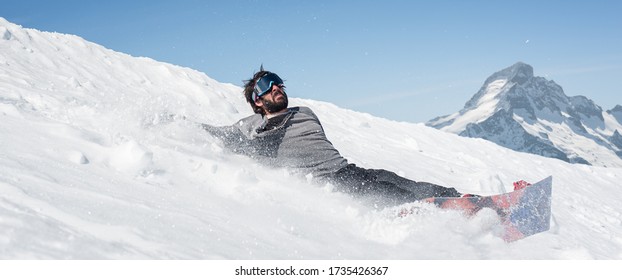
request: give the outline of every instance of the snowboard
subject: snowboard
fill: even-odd
[[[507,242],[515,241],[550,229],[551,207],[552,181],[552,175],[536,183],[511,192],[490,196],[449,198],[451,197],[437,197],[425,199],[424,201],[435,204],[438,208],[459,210],[469,215],[473,215],[484,208],[489,208],[495,211],[501,219],[504,231],[501,237]]]

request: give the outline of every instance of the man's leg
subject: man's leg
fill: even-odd
[[[456,189],[445,187],[431,183],[414,181],[400,176],[392,172],[381,169],[373,169],[368,171],[374,175],[377,184],[388,186],[393,186],[396,188],[402,189],[406,191],[408,195],[402,195],[406,200],[411,201],[419,200],[430,197],[460,197],[461,195]],[[395,198],[399,200],[399,195]]]
[[[396,205],[415,201],[430,197],[458,197],[462,195],[453,188],[449,188],[425,182],[419,182],[407,179],[387,170],[379,169],[364,169],[351,164],[341,170],[332,176],[331,180],[339,186],[337,190],[357,195],[370,196],[374,196],[388,204]]]

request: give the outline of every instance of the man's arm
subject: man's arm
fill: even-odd
[[[235,125],[218,127],[206,124],[201,124],[202,128],[213,136],[221,140],[226,148],[236,153],[247,155],[252,157],[256,153],[257,149],[255,144],[247,136],[243,134],[239,127]]]
[[[240,131],[234,126],[226,126],[218,127],[207,124],[200,124],[202,128],[213,136],[221,140],[226,143],[233,142],[233,140],[238,133],[242,136]]]

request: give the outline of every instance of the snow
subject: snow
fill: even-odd
[[[396,215],[400,207],[381,209],[333,190],[331,185],[317,185],[284,169],[270,169],[249,158],[226,151],[220,142],[197,127],[195,121],[217,125],[230,124],[251,113],[237,86],[221,83],[191,69],[122,54],[73,36],[22,28],[0,19],[0,220],[0,259],[473,259],[622,259],[621,169],[569,164],[561,161],[512,151],[480,139],[465,138],[418,124],[391,121],[317,101],[291,98],[292,106],[310,106],[320,118],[331,141],[349,161],[368,168],[384,168],[413,179],[455,187],[461,192],[493,194],[511,190],[511,182],[521,179],[533,182],[553,175],[552,230],[508,244],[499,237],[500,222],[492,211],[482,211],[472,218],[416,202],[408,206],[420,207],[417,214],[401,218]],[[288,91],[295,98],[295,88]]]
[[[603,115],[605,128],[601,130],[602,129],[598,129],[598,132],[602,134],[611,135],[617,130],[618,131],[622,131],[622,121],[618,122],[613,113],[604,112]]]
[[[499,79],[489,83],[483,91],[483,95],[478,100],[477,104],[471,108],[468,108],[466,111],[462,112],[459,118],[455,118],[451,125],[439,128],[444,131],[454,133],[458,133],[464,130],[469,123],[478,123],[493,115],[496,111],[499,100],[499,95],[509,88],[511,88],[514,83],[508,83],[508,79]],[[453,114],[450,118],[445,118],[444,120],[450,119],[458,115]]]
[[[620,159],[606,147],[600,145],[591,138],[575,133],[566,123],[560,122],[549,121],[545,119],[541,119],[533,125],[523,121],[523,128],[533,135],[542,135],[549,134],[548,138],[551,142],[556,144],[563,151],[570,156],[579,156],[597,166],[612,167],[620,168]],[[605,139],[599,138],[598,133],[592,133],[593,137],[601,141],[605,141]],[[519,121],[522,119],[515,113],[514,118]],[[586,128],[587,132],[592,132],[590,128]]]

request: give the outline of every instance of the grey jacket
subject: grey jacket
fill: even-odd
[[[348,165],[347,160],[342,157],[327,138],[319,120],[309,107],[292,107],[284,114],[268,119],[259,114],[247,117],[230,126],[219,127],[203,124],[202,127],[211,134],[222,140],[225,146],[235,152],[249,156],[274,167],[284,167],[289,168],[302,175],[310,174],[316,177],[322,177],[333,174]]]

